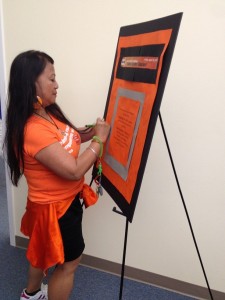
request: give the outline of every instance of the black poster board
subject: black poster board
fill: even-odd
[[[104,118],[111,124],[111,131],[113,131],[115,123],[109,111],[111,102],[116,100],[113,90],[116,80],[117,88],[121,92],[116,92],[118,100],[123,96],[127,99],[138,100],[142,103],[138,93],[130,89],[126,92],[126,83],[133,87],[136,83],[137,89],[142,85],[145,84],[143,96],[148,93],[148,88],[155,84],[157,79],[157,88],[152,108],[149,114],[149,121],[147,125],[146,133],[143,138],[143,147],[140,151],[136,175],[134,185],[127,197],[125,188],[130,189],[130,185],[126,178],[129,176],[129,168],[135,155],[126,156],[129,161],[128,167],[124,167],[122,163],[117,163],[109,152],[110,146],[110,139],[113,135],[109,136],[109,141],[105,148],[103,160],[103,173],[101,183],[103,187],[115,202],[130,222],[132,221],[138,197],[153,136],[166,83],[179,29],[182,17],[182,13],[178,13],[166,17],[138,24],[121,27],[120,30],[109,90],[104,114]],[[170,29],[170,37],[166,46],[159,41],[159,43],[155,43],[155,36],[165,31],[166,33]],[[132,41],[139,38],[142,34],[144,36],[150,34],[150,39],[148,43],[140,46],[135,43],[132,46]],[[119,47],[120,41],[127,38],[130,47]],[[143,57],[148,59],[150,67],[143,67],[142,61]],[[135,151],[136,141],[136,137],[131,144]],[[118,181],[112,182],[116,176],[123,176]],[[97,170],[95,166],[92,173],[95,177]],[[139,108],[139,118],[141,121],[142,115]],[[163,58],[159,56],[164,48]],[[151,42],[151,36],[154,36],[154,43]],[[137,132],[141,132],[142,128],[137,128]],[[161,62],[160,73],[157,73]],[[121,187],[125,191],[121,193]],[[130,90],[132,95],[129,96]]]

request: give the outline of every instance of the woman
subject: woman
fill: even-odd
[[[82,219],[82,208],[79,197],[84,183],[84,175],[94,164],[102,149],[102,145],[106,140],[110,130],[109,125],[98,117],[96,124],[93,128],[78,129],[69,121],[55,102],[57,94],[58,85],[56,78],[53,59],[45,53],[32,50],[20,54],[15,58],[11,65],[8,96],[9,98],[6,121],[5,147],[7,151],[7,157],[12,183],[17,186],[20,178],[24,173],[28,186],[27,208],[21,223],[21,231],[30,238],[26,256],[30,262],[27,286],[23,291],[20,299],[34,299],[65,300],[69,298],[73,285],[75,271],[79,263],[85,245],[83,240],[81,223]],[[42,280],[48,268],[57,265],[48,282],[48,292],[42,286]],[[80,144],[92,140],[84,152],[78,156]]]

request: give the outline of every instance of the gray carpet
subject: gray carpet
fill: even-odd
[[[25,250],[13,247],[9,245],[9,235],[8,220],[7,207],[5,183],[4,165],[1,156],[0,159],[0,252],[1,256],[0,263],[0,300],[18,300],[22,289],[25,287],[26,283],[27,270],[28,264],[25,255]],[[76,274],[74,290],[70,298],[72,300],[119,300],[120,277],[86,267],[80,266]],[[188,300],[195,299],[182,295],[178,294],[149,285],[126,279],[124,281],[123,296],[123,300]]]

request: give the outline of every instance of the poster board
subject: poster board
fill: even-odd
[[[182,12],[173,15],[143,23],[121,27],[120,29],[109,90],[104,115],[105,120],[111,125],[111,129],[109,138],[104,147],[104,154],[102,160],[103,173],[101,182],[103,187],[109,194],[130,222],[132,222],[137,201],[152,140],[159,111],[174,50],[182,16]],[[95,166],[93,172],[93,177],[97,171]]]

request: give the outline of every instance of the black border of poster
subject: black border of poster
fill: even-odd
[[[129,222],[132,222],[133,217],[145,169],[146,165],[157,120],[163,95],[168,75],[177,38],[182,17],[183,13],[179,13],[154,20],[142,23],[126,26],[120,28],[119,38],[125,36],[130,36],[147,33],[153,32],[161,30],[172,29],[171,37],[167,48],[164,55],[162,67],[157,92],[149,122],[148,129],[145,142],[141,160],[138,172],[135,186],[130,203],[130,205],[123,196],[111,182],[107,178],[104,174],[104,169],[103,172],[101,183],[103,187],[108,193],[121,210],[122,212],[127,218]],[[112,74],[109,89],[107,100],[104,113],[104,117],[106,118],[110,99],[111,91],[113,83],[113,76],[116,62],[117,52],[116,52],[114,61]],[[97,171],[96,166],[93,169],[93,177],[95,176]]]

